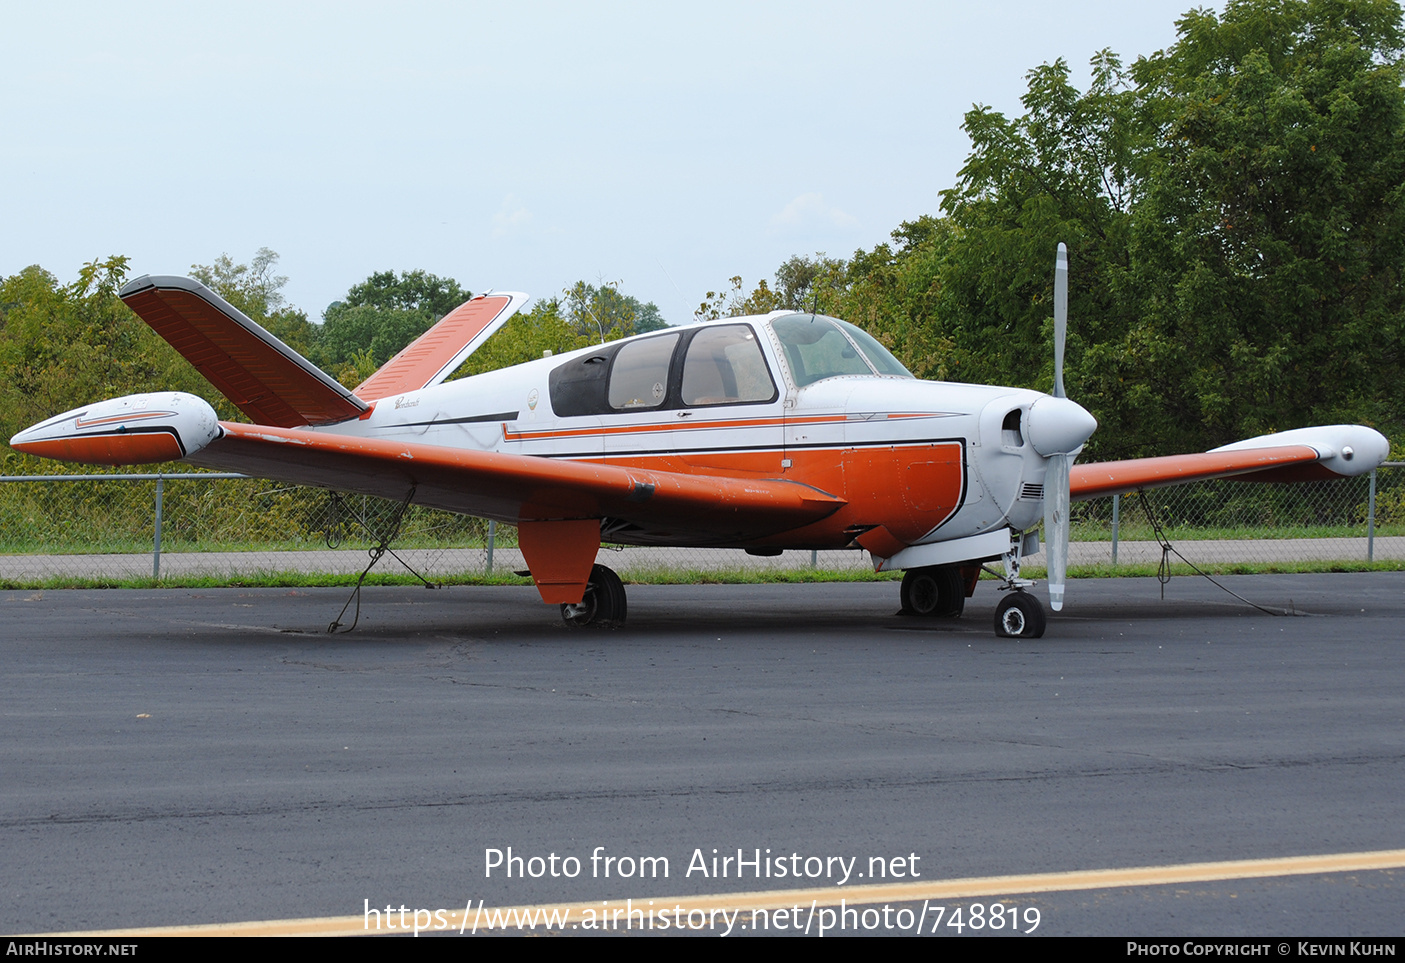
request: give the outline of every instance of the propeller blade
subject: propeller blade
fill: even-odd
[[[1066,583],[1069,538],[1070,488],[1070,470],[1074,455],[1062,452],[1049,454],[1049,463],[1045,478],[1045,532],[1047,567],[1047,579],[1051,608],[1056,612],[1062,610]],[[1057,247],[1054,286],[1055,349],[1053,397],[1061,399],[1066,398],[1063,373],[1067,323],[1068,266],[1066,245],[1060,242]]]
[[[1067,322],[1068,265],[1066,245],[1060,241],[1057,248],[1054,290],[1055,352],[1054,386],[1053,396],[1057,398],[1066,398],[1063,377],[1063,367]]]
[[[1051,608],[1057,612],[1063,608],[1068,559],[1070,495],[1070,468],[1074,456],[1065,454],[1050,455],[1044,485],[1045,529],[1047,568],[1047,579]]]

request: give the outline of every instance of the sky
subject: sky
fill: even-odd
[[[37,263],[67,283],[87,261],[120,254],[131,258],[131,274],[183,274],[224,254],[245,263],[263,246],[278,252],[286,299],[319,321],[324,308],[374,271],[420,269],[456,279],[472,291],[513,290],[550,298],[578,280],[616,284],[676,323],[688,321],[703,296],[740,274],[748,289],[794,254],[842,257],[884,241],[901,222],[939,211],[940,191],[952,187],[969,150],[961,118],[976,102],[1015,116],[1029,69],[1063,57],[1082,89],[1090,56],[1108,47],[1129,62],[1175,43],[1175,20],[1197,4],[1189,0],[1028,2],[584,3],[10,3],[0,3],[0,36],[6,37],[0,99],[0,277]]]

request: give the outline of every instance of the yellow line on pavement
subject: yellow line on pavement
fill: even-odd
[[[796,889],[677,897],[642,897],[514,907],[472,907],[464,920],[464,908],[420,911],[420,932],[474,930],[486,933],[489,920],[556,919],[569,925],[625,909],[667,911],[770,910],[851,905],[957,899],[1198,882],[1405,868],[1405,849],[1381,851],[1037,874]],[[384,907],[371,907],[371,913],[334,917],[205,924],[50,934],[65,937],[226,936],[320,936],[400,933],[413,930],[416,910],[407,907],[402,920],[398,905],[390,916]],[[624,929],[624,915],[609,929]]]

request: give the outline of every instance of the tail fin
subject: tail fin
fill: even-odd
[[[369,405],[201,283],[190,278],[170,276],[144,276],[126,284],[118,294],[126,304],[191,363],[242,412],[258,424],[289,428],[333,423],[358,417],[369,410]]]
[[[528,299],[526,294],[504,292],[481,295],[460,305],[399,353],[355,389],[355,395],[366,402],[392,395],[413,391],[442,382],[513,315]]]

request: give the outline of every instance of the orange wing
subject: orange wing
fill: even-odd
[[[509,521],[614,518],[656,531],[702,533],[718,540],[755,538],[801,526],[833,514],[846,501],[801,483],[694,475],[590,463],[232,423],[221,423],[223,435],[187,459],[190,463],[310,485],[349,490],[402,501],[413,487],[415,504]]]
[[[1230,452],[1210,452],[1081,465],[1074,466],[1070,473],[1071,496],[1076,501],[1146,489],[1173,486],[1196,481],[1224,477],[1252,475],[1254,481],[1283,480],[1279,478],[1266,478],[1256,473],[1293,467],[1310,468],[1321,473],[1315,477],[1340,477],[1318,464],[1319,453],[1309,446],[1295,445],[1276,448],[1254,449]]]
[[[1070,474],[1072,499],[1078,500],[1224,477],[1257,482],[1291,482],[1359,476],[1372,470],[1387,458],[1390,442],[1376,430],[1360,425],[1337,425],[1302,428],[1248,439],[1207,452],[1074,466]]]

